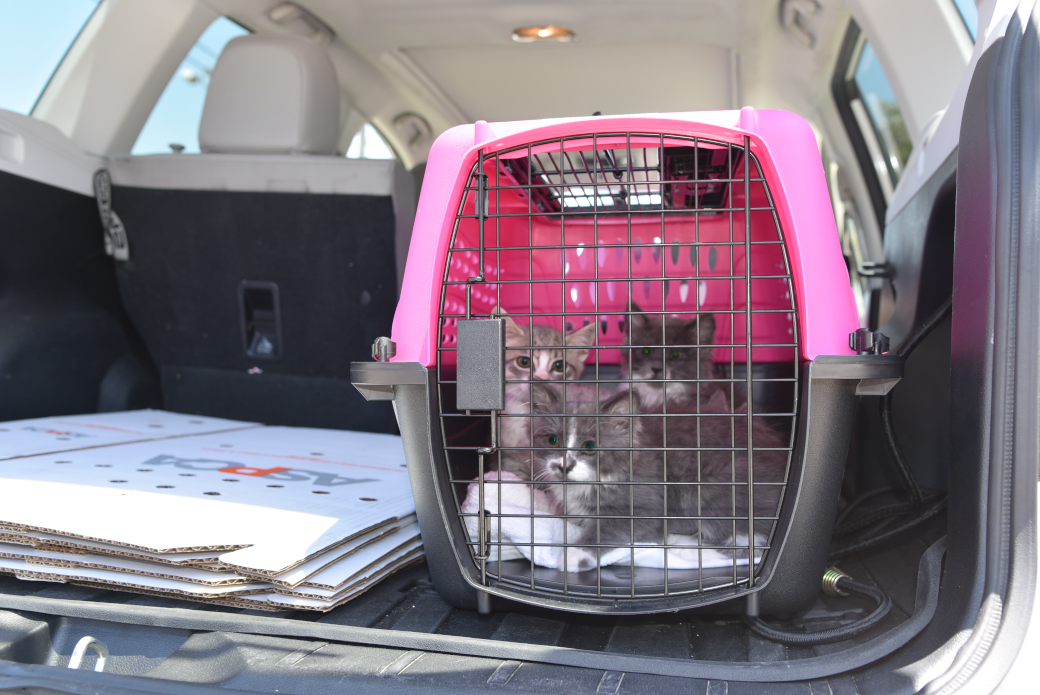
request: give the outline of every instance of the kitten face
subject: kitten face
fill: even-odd
[[[633,385],[647,408],[659,408],[666,396],[669,401],[692,401],[698,392],[698,382],[685,380],[708,379],[713,376],[712,349],[715,327],[715,320],[712,314],[700,314],[688,321],[661,315],[639,314],[630,315],[632,348],[622,351],[622,377],[642,381]],[[632,311],[642,311],[634,302]],[[676,380],[664,385],[661,380]],[[662,345],[669,347],[648,347]]]
[[[600,405],[598,401],[595,387],[571,385],[566,388],[566,406],[561,387],[537,384],[533,388],[532,434],[537,451],[533,452],[535,479],[548,483],[548,494],[563,506],[565,498],[568,513],[588,513],[596,500],[595,486],[579,484],[583,482],[613,482],[628,479],[630,452],[611,450],[615,448],[629,449],[638,445],[640,419],[627,417],[611,417],[639,412],[639,394],[627,391],[612,396]],[[567,485],[551,484],[566,481]]]
[[[590,324],[566,335],[551,327],[535,324],[529,327],[521,326],[509,316],[504,316],[506,324],[506,414],[530,414],[530,403],[532,399],[531,384],[538,381],[574,380],[581,379],[589,349],[595,339],[595,324]],[[501,440],[504,447],[532,447],[528,417],[504,417],[501,421]],[[532,464],[529,451],[512,451],[503,457],[502,467],[526,479],[531,476]]]
[[[560,331],[545,325],[534,324],[529,327],[519,325],[510,316],[505,316],[506,328],[506,381],[553,380],[576,380],[581,378],[590,347],[594,342],[596,328],[594,322],[565,335]]]

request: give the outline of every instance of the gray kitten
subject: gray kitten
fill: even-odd
[[[535,453],[536,480],[542,481],[561,512],[582,529],[576,538],[568,538],[568,558],[567,571],[584,571],[597,566],[597,546],[626,547],[634,543],[665,543],[665,522],[660,517],[667,517],[667,533],[698,536],[703,545],[732,547],[737,536],[747,536],[748,497],[746,485],[726,485],[747,482],[747,438],[746,415],[732,414],[720,389],[701,408],[697,418],[697,404],[664,417],[625,417],[640,410],[641,398],[636,390],[613,395],[598,406],[594,388],[569,386],[565,403],[559,386],[536,385],[532,427],[538,449]],[[754,425],[755,516],[767,520],[755,522],[756,535],[767,536],[778,507],[780,488],[786,470],[787,452],[758,450],[783,447],[780,435],[756,421]],[[703,451],[717,447],[724,451]],[[658,450],[667,444],[667,453]]]
[[[734,546],[736,536],[748,537],[748,503],[747,406],[745,402],[733,413],[722,390],[718,389],[700,403],[669,403],[667,417],[645,417],[641,427],[640,445],[650,447],[667,447],[668,482],[713,483],[709,485],[671,485],[668,491],[669,516],[694,516],[715,518],[669,520],[668,533],[698,535],[703,546]],[[784,438],[759,416],[752,417],[755,535],[767,538],[778,508],[782,483],[785,477],[788,455]],[[738,557],[747,557],[746,553],[738,553]]]
[[[508,415],[530,415],[531,381],[579,380],[583,374],[587,357],[596,337],[596,325],[592,323],[566,334],[552,327],[536,324],[526,327],[520,325],[502,311],[506,326],[506,407],[503,412],[507,417],[501,418],[501,447],[530,447],[529,417],[508,417]],[[503,451],[501,469],[514,473],[525,480],[533,475],[530,451]]]
[[[698,382],[682,380],[711,379],[714,375],[714,366],[712,361],[715,320],[713,314],[699,314],[689,321],[683,321],[669,316],[634,313],[629,317],[632,348],[622,350],[622,378],[637,380],[633,386],[639,393],[645,408],[659,408],[666,397],[671,402],[695,401]],[[708,397],[718,387],[714,383],[700,383],[702,397]],[[643,312],[633,301],[632,311]],[[662,345],[670,347],[639,347]],[[659,380],[670,380],[666,385]]]

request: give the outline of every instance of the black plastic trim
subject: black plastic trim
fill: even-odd
[[[908,642],[926,626],[933,617],[938,600],[940,577],[947,541],[943,538],[931,546],[920,559],[914,608],[910,619],[888,632],[851,648],[822,656],[758,666],[740,663],[658,658],[503,641],[319,623],[253,615],[205,613],[193,610],[23,596],[0,595],[0,609],[24,611],[58,616],[201,631],[215,631],[311,639],[394,648],[553,664],[574,667],[680,677],[753,682],[786,682],[821,678],[855,669],[885,656]],[[0,677],[11,675],[25,676],[26,672],[46,667],[29,667],[0,661]],[[0,687],[7,687],[1,679]]]
[[[862,378],[864,360],[872,359],[887,365],[893,360],[888,356],[837,356],[837,363],[829,367],[838,377],[815,378],[816,362],[808,363],[803,371],[802,395],[789,480],[770,550],[759,570],[755,587],[715,590],[663,598],[563,597],[547,592],[535,593],[497,581],[486,587],[480,584],[478,570],[464,539],[468,537],[454,508],[451,486],[445,475],[439,427],[431,426],[431,413],[437,412],[435,374],[428,370],[429,385],[393,385],[396,411],[409,464],[409,474],[433,582],[444,600],[456,607],[474,609],[480,591],[495,596],[497,601],[512,601],[584,613],[645,614],[683,610],[731,601],[741,596],[758,593],[763,614],[789,615],[811,604],[819,590],[819,580],[824,570],[831,523],[834,519],[855,408],[855,391]]]

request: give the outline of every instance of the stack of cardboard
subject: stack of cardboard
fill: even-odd
[[[272,610],[329,610],[366,590],[382,578],[422,557],[422,550],[400,439],[391,435],[278,427],[153,411],[133,412],[0,423],[0,571],[31,580],[71,582],[122,590]]]

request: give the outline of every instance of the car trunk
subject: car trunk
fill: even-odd
[[[988,657],[1014,658],[1025,627],[1002,629],[1002,617],[1027,612],[1033,591],[1036,452],[1026,443],[1000,448],[1014,437],[1016,423],[1036,435],[1027,404],[1015,407],[1014,392],[1035,394],[1037,374],[1013,368],[1017,345],[1035,350],[1037,292],[1016,269],[1037,267],[1035,211],[1018,209],[1022,191],[1035,191],[1040,184],[1017,167],[1035,159],[1036,142],[1022,140],[1040,107],[1035,88],[1040,43],[1033,24],[1026,30],[1013,19],[1006,38],[996,42],[980,59],[965,108],[960,149],[886,228],[888,257],[903,275],[919,272],[922,291],[901,293],[898,300],[914,305],[912,326],[920,325],[953,288],[954,310],[908,359],[905,380],[894,392],[896,431],[918,480],[934,490],[948,490],[950,510],[838,563],[852,578],[879,588],[892,599],[893,608],[880,627],[853,639],[812,647],[785,646],[753,635],[735,607],[642,616],[587,615],[522,607],[485,614],[450,607],[435,591],[424,562],[404,569],[348,603],[326,613],[268,612],[222,607],[85,586],[0,579],[0,688],[37,687],[70,693],[88,686],[142,692],[184,692],[187,684],[255,691],[310,693],[324,690],[452,692],[501,688],[515,692],[910,693],[937,678],[956,684],[974,676],[1001,679]],[[845,475],[843,502],[895,482],[878,420],[878,398],[862,398]],[[820,596],[812,608],[797,615],[766,618],[790,630],[818,630],[849,623],[872,609],[868,601]],[[107,644],[110,654],[104,674],[66,671],[73,646],[86,634]],[[952,227],[956,199],[956,246]]]
[[[759,692],[807,692],[806,685],[776,684],[772,691],[762,681],[819,681],[838,693],[852,675],[852,665],[906,642],[935,611],[943,546],[944,521],[938,518],[926,528],[886,548],[847,559],[841,566],[855,578],[880,588],[893,599],[893,609],[877,631],[840,643],[810,647],[783,646],[751,634],[737,614],[683,613],[647,616],[594,616],[526,608],[484,615],[450,607],[435,593],[424,562],[397,573],[353,601],[324,614],[234,609],[88,587],[0,578],[0,631],[6,643],[0,658],[22,665],[66,666],[74,644],[86,634],[103,641],[111,652],[104,672],[269,692],[311,692],[340,682],[373,689],[390,678],[395,688],[433,691],[506,684],[518,691],[543,689],[548,681],[565,692],[628,692],[637,687],[672,692],[708,687]],[[873,607],[868,600],[821,597],[810,610],[783,623],[788,629],[824,630],[863,616]],[[0,672],[10,677],[34,672],[8,662]]]

